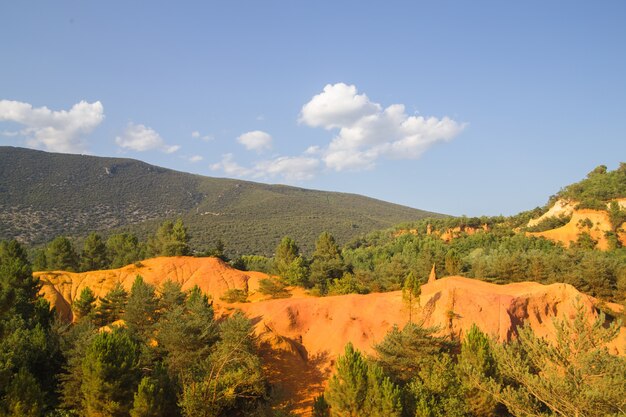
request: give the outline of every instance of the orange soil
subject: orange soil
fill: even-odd
[[[337,296],[319,298],[307,296],[302,290],[292,291],[292,298],[235,304],[219,303],[219,296],[228,289],[249,287],[252,293],[265,274],[236,271],[215,258],[155,258],[142,262],[143,267],[130,266],[113,271],[97,271],[81,274],[61,273],[37,273],[44,283],[42,292],[53,305],[69,307],[69,303],[86,286],[90,286],[97,295],[103,295],[119,280],[128,289],[138,273],[148,282],[158,285],[168,278],[181,282],[185,290],[196,284],[214,297],[217,314],[229,314],[236,309],[242,310],[253,321],[270,382],[281,404],[288,406],[297,414],[309,416],[313,398],[322,392],[326,381],[332,371],[335,359],[343,352],[345,344],[349,341],[366,354],[373,354],[373,348],[395,324],[401,328],[408,320],[409,312],[400,292]],[[420,306],[413,314],[414,320],[440,327],[440,333],[461,336],[475,323],[485,332],[500,340],[508,340],[515,336],[517,327],[527,321],[537,333],[550,339],[554,336],[553,317],[572,317],[574,311],[573,302],[578,299],[591,316],[595,316],[594,299],[580,293],[570,285],[556,284],[546,286],[535,283],[520,283],[505,285],[497,285],[461,277],[448,277],[430,282],[422,287]],[[626,346],[626,330],[622,329],[619,340],[609,347],[613,353],[623,354]]]
[[[566,225],[558,228],[541,232],[528,232],[527,235],[532,236],[544,237],[551,240],[563,243],[566,247],[577,241],[580,233],[587,232],[593,239],[597,241],[597,248],[601,250],[608,250],[608,242],[605,236],[605,232],[612,230],[608,214],[606,211],[602,211],[586,209],[582,209],[573,211],[571,219]],[[578,223],[587,219],[593,223],[592,227],[581,226],[583,225]],[[618,234],[621,242],[626,245],[626,233],[622,232]],[[624,225],[622,225],[621,229],[624,229]]]

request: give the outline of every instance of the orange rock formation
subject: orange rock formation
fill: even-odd
[[[254,323],[269,378],[283,403],[290,404],[297,414],[308,415],[315,396],[321,393],[336,359],[349,341],[366,354],[374,354],[373,348],[393,326],[403,327],[408,319],[408,308],[400,292],[336,296],[320,298],[308,296],[301,291],[294,291],[292,298],[235,304],[227,304],[219,301],[220,295],[230,288],[248,289],[252,294],[264,274],[239,271],[216,259],[204,258],[176,257],[172,258],[159,258],[142,261],[142,266],[129,266],[116,270],[100,271],[78,274],[59,272],[36,273],[44,283],[42,291],[45,297],[69,318],[69,304],[86,285],[98,295],[103,295],[118,281],[129,289],[136,275],[141,275],[148,282],[158,286],[168,278],[182,283],[184,290],[196,285],[213,296],[217,314],[229,314],[236,309],[242,310]],[[485,332],[502,341],[515,337],[518,326],[528,322],[536,333],[549,339],[554,335],[553,318],[573,317],[575,302],[581,303],[592,318],[596,313],[596,300],[579,292],[568,284],[543,285],[535,283],[521,283],[498,285],[461,277],[448,277],[430,280],[422,288],[418,320],[429,326],[439,326],[439,333],[460,337],[475,323]],[[622,329],[619,340],[609,347],[614,353],[623,354],[626,346],[626,330]]]

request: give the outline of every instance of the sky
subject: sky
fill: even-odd
[[[197,174],[360,194],[399,204],[454,215],[510,215],[542,205],[563,186],[579,180],[600,163],[614,170],[626,157],[626,7],[625,1],[297,1],[20,1],[0,0],[0,144],[57,152],[133,158],[164,167]]]

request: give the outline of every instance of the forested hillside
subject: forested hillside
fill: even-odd
[[[269,254],[284,235],[296,237],[305,251],[312,249],[315,238],[324,230],[331,232],[343,243],[361,234],[404,221],[415,220],[436,214],[352,194],[326,192],[279,185],[270,185],[237,180],[205,177],[169,170],[130,159],[49,153],[13,147],[0,147],[0,239],[16,239],[29,244],[46,243],[58,235],[85,236],[90,232],[130,231],[145,239],[164,219],[182,218],[190,231],[190,244],[194,250],[203,250],[221,240],[232,254],[262,253]]]

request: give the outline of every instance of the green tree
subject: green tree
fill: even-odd
[[[175,305],[163,312],[157,325],[156,337],[160,348],[164,351],[164,361],[170,375],[175,381],[179,381],[184,373],[194,374],[201,365],[207,360],[218,337],[218,329],[214,319],[214,314],[212,306],[207,296],[196,286],[189,293],[183,305]]]
[[[326,294],[329,284],[332,280],[341,278],[345,270],[345,265],[338,246],[335,241],[334,237],[328,232],[324,232],[317,238],[315,250],[312,257],[312,261],[310,267],[310,281],[318,289],[321,294]]]
[[[182,285],[178,282],[172,281],[171,279],[167,279],[161,286],[160,292],[160,296],[158,302],[159,311],[163,313],[167,311],[170,311],[177,307],[184,305],[186,298],[186,294],[182,290]]]
[[[299,248],[295,241],[286,235],[275,249],[274,262],[274,272],[282,278],[287,283],[291,285],[303,285],[306,281],[308,271],[305,260],[301,257]]]
[[[263,294],[275,299],[278,298],[287,298],[292,295],[287,291],[285,284],[276,279],[268,278],[266,279],[261,279],[259,282],[259,287],[258,291]]]
[[[459,255],[456,250],[450,249],[445,256],[445,268],[448,275],[458,275],[461,270],[462,261]]]
[[[144,258],[145,253],[145,249],[139,242],[136,236],[128,233],[110,235],[106,242],[107,256],[110,262],[110,268],[119,268],[130,264],[139,261]]]
[[[112,323],[122,318],[126,309],[126,305],[128,300],[128,293],[122,286],[121,282],[117,282],[113,288],[101,299],[96,314],[98,323],[102,326]]]
[[[83,379],[81,389],[86,417],[118,417],[128,416],[133,403],[133,394],[136,390],[140,376],[138,367],[140,350],[138,345],[124,329],[117,328],[111,332],[102,332],[97,335],[87,349],[82,365]]]
[[[180,403],[184,415],[189,417],[194,416],[246,415],[259,406],[260,401],[266,398],[266,383],[263,374],[260,360],[255,351],[255,340],[253,336],[251,323],[241,313],[236,313],[220,325],[220,334],[221,338],[216,344],[213,351],[208,359],[204,364],[202,371],[193,375],[187,374]]]
[[[80,258],[80,271],[90,271],[104,269],[110,265],[107,255],[107,249],[105,244],[100,235],[94,233],[90,233],[84,243]]]
[[[412,317],[414,308],[415,308],[416,303],[419,307],[419,299],[421,292],[421,287],[419,282],[411,271],[405,279],[402,291],[403,298],[408,307],[409,311],[409,323],[412,323]]]
[[[58,334],[53,326],[54,322],[49,303],[37,295],[41,285],[38,279],[34,278],[25,251],[17,241],[0,241],[0,415],[9,415],[38,416],[52,407],[56,400],[57,376],[60,370],[61,361]]]
[[[349,343],[345,346],[344,354],[338,357],[336,371],[329,381],[324,397],[331,408],[331,415],[335,416],[358,417],[363,415],[367,392],[368,384],[368,367],[365,360],[358,350],[354,349],[353,344]]]
[[[163,367],[159,365],[152,373],[152,375],[143,377],[138,386],[137,391],[134,396],[133,406],[130,412],[130,417],[160,417],[164,416],[173,417],[179,415],[179,410],[176,404],[176,394],[173,389],[172,383]]]
[[[596,320],[591,321],[585,308],[579,303],[574,319],[555,320],[556,341],[551,343],[535,335],[529,325],[521,327],[517,341],[507,344],[493,346],[494,356],[504,382],[488,378],[474,380],[476,387],[492,394],[499,401],[505,405],[510,413],[516,416],[540,416],[551,415],[584,417],[588,416],[623,415],[626,411],[626,360],[622,357],[609,354],[605,346],[619,334],[619,323],[607,324],[604,314],[600,314]]]
[[[155,293],[155,289],[152,285],[145,283],[141,276],[137,276],[131,288],[123,318],[129,330],[145,342],[152,337],[154,328],[157,318],[158,300]]]
[[[187,230],[180,218],[174,222],[167,220],[162,223],[153,237],[148,240],[148,251],[150,256],[180,256],[187,255],[191,252],[188,244],[189,238]]]
[[[65,270],[74,272],[78,270],[78,263],[79,259],[73,245],[69,239],[63,236],[58,236],[47,246],[46,255],[47,267],[51,270]]]
[[[96,309],[95,304],[97,300],[96,296],[93,292],[89,287],[85,287],[81,292],[78,298],[73,301],[72,306],[72,311],[74,315],[75,321],[86,319],[90,320],[95,319],[95,315]]]
[[[490,341],[484,333],[474,324],[467,333],[461,345],[461,351],[458,358],[457,368],[467,406],[471,414],[477,417],[491,415],[495,415],[497,404],[496,399],[488,392],[479,389],[473,381],[478,378],[483,378],[495,380],[499,379],[497,372],[497,365],[491,349],[491,345]]]

